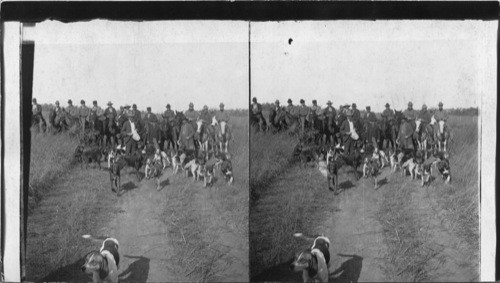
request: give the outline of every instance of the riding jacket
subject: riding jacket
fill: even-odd
[[[388,120],[392,120],[394,118],[394,114],[395,115],[393,110],[391,109],[385,109],[382,113],[381,115],[382,117],[387,119]]]
[[[199,114],[198,112],[194,110],[189,110],[189,109],[185,111],[185,115],[188,120],[191,121],[195,121],[199,118]]]
[[[436,120],[436,121],[440,122],[438,121],[442,120],[446,122],[447,121],[449,117],[446,111],[442,110],[439,110],[439,109],[435,111],[434,116]]]
[[[229,114],[225,111],[217,111],[215,115],[216,120],[220,123],[221,121],[225,121],[226,123],[229,122],[230,116],[229,118]]]

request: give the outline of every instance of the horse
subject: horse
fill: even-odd
[[[333,116],[330,117],[323,114],[321,115],[312,114],[312,125],[313,129],[317,130],[318,134],[315,140],[317,145],[321,144],[325,145],[330,144],[333,146],[335,145],[335,135],[339,132],[339,128],[335,122],[335,120]]]
[[[196,146],[194,140],[194,136],[196,132],[196,130],[192,123],[191,123],[185,119],[184,119],[181,126],[179,136],[177,142],[178,145],[185,150],[191,150],[196,151]]]
[[[423,124],[421,119],[417,119],[416,122],[416,129],[417,139],[416,137],[417,142],[417,146],[418,150],[420,150],[424,152],[425,159],[427,159],[428,155],[428,151],[429,147],[433,145],[434,141],[433,140],[433,132],[434,134],[433,126],[430,124],[425,125]]]
[[[447,146],[450,135],[448,128],[445,121],[441,120],[437,122],[434,116],[432,116],[431,120],[431,124],[434,126],[434,139],[436,143],[435,146],[439,149],[437,150],[442,151],[446,152],[447,150]],[[436,122],[438,123],[437,127],[435,126]]]
[[[404,118],[400,126],[398,134],[397,142],[400,148],[405,149],[410,149],[415,150],[413,139],[414,131],[412,125],[405,119]]]
[[[118,137],[120,130],[117,123],[112,119],[106,118],[103,123],[104,129],[104,136],[103,134],[104,140],[104,145],[108,145],[111,144],[114,149],[117,143]]]
[[[286,111],[284,110],[283,110],[276,114],[275,120],[281,124],[285,123],[289,134],[292,135],[298,135],[300,127],[300,123],[299,118],[292,115]]]
[[[221,121],[220,123],[216,124],[216,138],[217,144],[218,142],[220,146],[220,150],[223,151],[228,152],[228,144],[232,137],[227,124],[225,121]]]
[[[262,113],[261,112],[256,114],[252,113],[250,118],[252,127],[253,127],[258,131],[262,131],[262,132],[266,131],[267,127],[267,124],[265,119]]]
[[[282,130],[284,125],[282,125],[280,121],[277,119],[276,119],[278,115],[281,111],[284,111],[280,106],[277,111],[274,107],[269,113],[268,118],[268,129],[269,131],[272,127],[274,133],[278,132]]]
[[[379,122],[379,129],[380,135],[379,148],[382,149],[385,140],[386,144],[386,148],[388,148],[390,143],[391,148],[395,149],[395,142],[397,138],[397,128],[396,123],[393,119],[389,120],[384,118],[383,120]]]
[[[40,114],[32,115],[31,120],[31,126],[33,127],[38,126],[40,132],[45,132],[47,128],[46,122],[41,113]]]
[[[215,132],[212,125],[205,123],[203,120],[199,119],[196,122],[197,125],[196,130],[195,139],[197,143],[199,148],[203,151],[207,151],[209,146],[210,136],[215,133]],[[216,121],[214,116],[212,119],[212,124]]]

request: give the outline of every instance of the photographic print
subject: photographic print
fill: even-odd
[[[495,72],[495,63],[496,22],[472,21],[383,21],[292,21],[251,23],[251,56],[250,219],[250,277],[252,281],[354,282],[361,281],[478,281],[480,272],[479,180],[482,104],[496,93],[494,78],[489,75]]]
[[[167,21],[137,22],[94,20],[87,22],[65,23],[47,20],[22,30],[32,38],[32,85],[31,157],[29,181],[25,272],[27,281],[162,282],[195,281],[248,281],[248,23],[235,21]],[[22,70],[26,77],[29,69]]]

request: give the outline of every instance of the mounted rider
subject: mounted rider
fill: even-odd
[[[252,107],[251,105],[253,121],[259,125],[261,125],[265,128],[267,125],[266,126],[266,121],[262,113],[262,108],[261,104],[257,102],[257,98],[255,97],[253,97],[252,102]]]
[[[107,104],[108,107],[106,108],[104,112],[104,116],[105,116],[108,122],[108,123],[107,127],[112,126],[112,122],[113,124],[117,116],[117,112],[116,111],[113,107],[113,104],[110,100]]]
[[[218,124],[220,125],[221,122],[226,122],[226,130],[230,131],[229,123],[230,117],[228,112],[224,110],[225,105],[221,102],[219,106],[220,107],[219,111],[216,111],[215,115],[215,119],[216,119]]]
[[[165,123],[168,124],[170,124],[171,121],[174,121],[175,115],[175,111],[171,110],[171,108],[170,104],[167,104],[166,107],[166,109],[162,115],[163,118]]]
[[[142,120],[140,111],[137,108],[137,106],[138,105],[134,104],[132,106],[132,111],[134,115],[137,122],[140,122]]]
[[[154,144],[156,148],[159,148],[158,142],[159,140],[158,122],[158,118],[155,114],[151,112],[151,107],[147,107],[147,112],[144,117],[144,124],[146,125],[147,129],[147,134],[145,144]]]
[[[84,128],[85,130],[88,119],[88,117],[90,113],[90,109],[85,105],[85,101],[83,100],[81,100],[81,105],[79,109],[79,112],[80,124],[83,130]]]
[[[276,124],[276,122],[275,120],[278,115],[281,112],[279,111],[283,111],[281,106],[279,100],[276,100],[272,106],[269,116],[269,123],[271,124],[279,130],[281,129],[281,125],[279,120]]]
[[[431,121],[431,117],[432,117],[431,113],[427,110],[427,106],[424,104],[423,103],[422,108],[418,115],[418,120],[419,118],[422,122],[422,128],[425,128]]]
[[[194,104],[191,102],[190,101],[188,110],[186,110],[184,114],[189,123],[190,123],[193,125],[193,129],[196,129],[196,121],[197,121],[199,117],[199,113],[198,112],[194,110]]]
[[[387,122],[390,121],[392,121],[394,118],[395,113],[394,112],[391,108],[390,110],[390,104],[388,103],[386,103],[385,108],[381,115],[383,120]]]
[[[327,104],[327,107],[323,109],[322,113],[325,118],[327,118],[328,123],[328,127],[331,129],[333,127],[332,122],[334,122],[336,118],[336,111],[334,107],[333,108],[332,103],[329,99],[326,104]]]
[[[104,112],[101,108],[101,107],[98,106],[97,101],[94,100],[92,109],[90,109],[89,120],[91,129],[95,130],[96,128],[95,126],[98,119],[101,120],[102,120]]]
[[[301,127],[301,135],[303,135],[304,134],[305,126],[307,118],[309,115],[310,110],[305,104],[305,102],[302,98],[300,101],[300,105],[301,106],[297,107],[298,117],[299,115],[299,120]]]
[[[348,155],[349,155],[353,152],[355,142],[359,139],[359,137],[354,127],[353,114],[352,110],[348,110],[344,113],[347,117],[347,119],[345,119],[340,127],[340,132],[342,135],[342,141],[344,148],[344,153]]]
[[[352,111],[353,115],[352,117],[354,122],[357,123],[360,121],[361,117],[360,111],[357,108],[356,103],[352,103]]]
[[[60,105],[59,101],[56,101],[55,104],[55,114],[56,114],[54,122],[56,127],[61,127],[62,122],[63,122],[65,117],[65,113],[63,113],[63,109],[60,106]]]
[[[323,119],[322,115],[322,111],[321,106],[317,105],[317,100],[312,100],[313,105],[310,108],[308,120],[309,121],[312,123],[313,123],[315,118],[318,118]]]
[[[67,103],[68,103],[68,106],[66,108],[67,119],[69,120],[69,125],[73,125],[76,119],[77,121],[79,117],[79,112],[78,108],[73,105],[71,99],[69,99]]]
[[[380,132],[377,125],[377,119],[375,113],[371,112],[370,106],[365,107],[367,111],[366,118],[366,130],[367,128],[365,139],[365,144],[367,149],[370,144],[373,148],[378,148],[378,145],[380,141]]]
[[[40,127],[40,131],[43,131],[43,125],[46,124],[45,120],[42,114],[42,107],[39,103],[38,105],[36,98],[33,98],[32,101],[32,113],[33,117],[37,122],[38,120],[38,126]]]
[[[448,130],[447,121],[449,118],[449,117],[448,113],[444,110],[443,109],[443,104],[444,103],[440,102],[438,104],[438,111],[437,109],[434,113],[434,117],[439,124],[440,121],[444,121],[445,122],[444,127],[444,131]]]

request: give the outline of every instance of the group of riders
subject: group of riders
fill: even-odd
[[[224,110],[224,104],[220,103],[219,110],[214,113],[209,112],[208,106],[205,105],[201,111],[194,110],[194,104],[190,102],[188,110],[181,112],[172,110],[170,104],[166,104],[166,110],[161,114],[161,118],[151,112],[151,107],[147,107],[147,112],[143,114],[138,110],[136,104],[120,106],[119,110],[114,109],[112,101],[107,103],[107,108],[103,109],[98,105],[97,101],[93,101],[93,107],[87,107],[82,99],[79,107],[73,105],[72,100],[68,100],[68,104],[66,108],[61,107],[59,101],[55,101],[55,106],[50,108],[47,123],[42,114],[42,107],[34,97],[32,101],[32,126],[38,126],[40,131],[44,132],[49,130],[58,132],[72,128],[80,129],[81,139],[89,143],[94,142],[101,146],[105,144],[124,149],[126,154],[131,154],[135,152],[139,145],[145,146],[151,144],[163,150],[164,146],[189,150],[208,149],[209,144],[214,147],[217,140],[222,146],[230,132],[229,122],[230,116],[228,112]]]
[[[371,111],[371,106],[366,106],[366,111],[362,114],[357,108],[356,104],[340,105],[338,109],[334,108],[330,99],[326,104],[325,108],[320,107],[314,99],[311,106],[306,106],[304,100],[300,99],[300,105],[295,106],[290,98],[287,102],[289,104],[282,108],[278,99],[273,104],[266,121],[262,113],[262,106],[254,96],[251,107],[251,121],[257,130],[271,130],[275,132],[285,129],[298,135],[301,140],[312,140],[319,144],[330,144],[343,146],[346,153],[350,154],[355,148],[362,148],[370,145],[374,148],[382,149],[384,141],[386,141],[386,147],[398,147],[406,149],[429,149],[429,147],[441,145],[435,138],[448,138],[449,130],[447,125],[448,115],[443,108],[443,103],[439,101],[438,108],[432,114],[424,103],[420,111],[413,109],[413,102],[408,102],[408,108],[403,111],[396,111],[390,108],[390,104],[386,102],[385,109],[381,114],[381,119],[377,118],[376,114]]]

